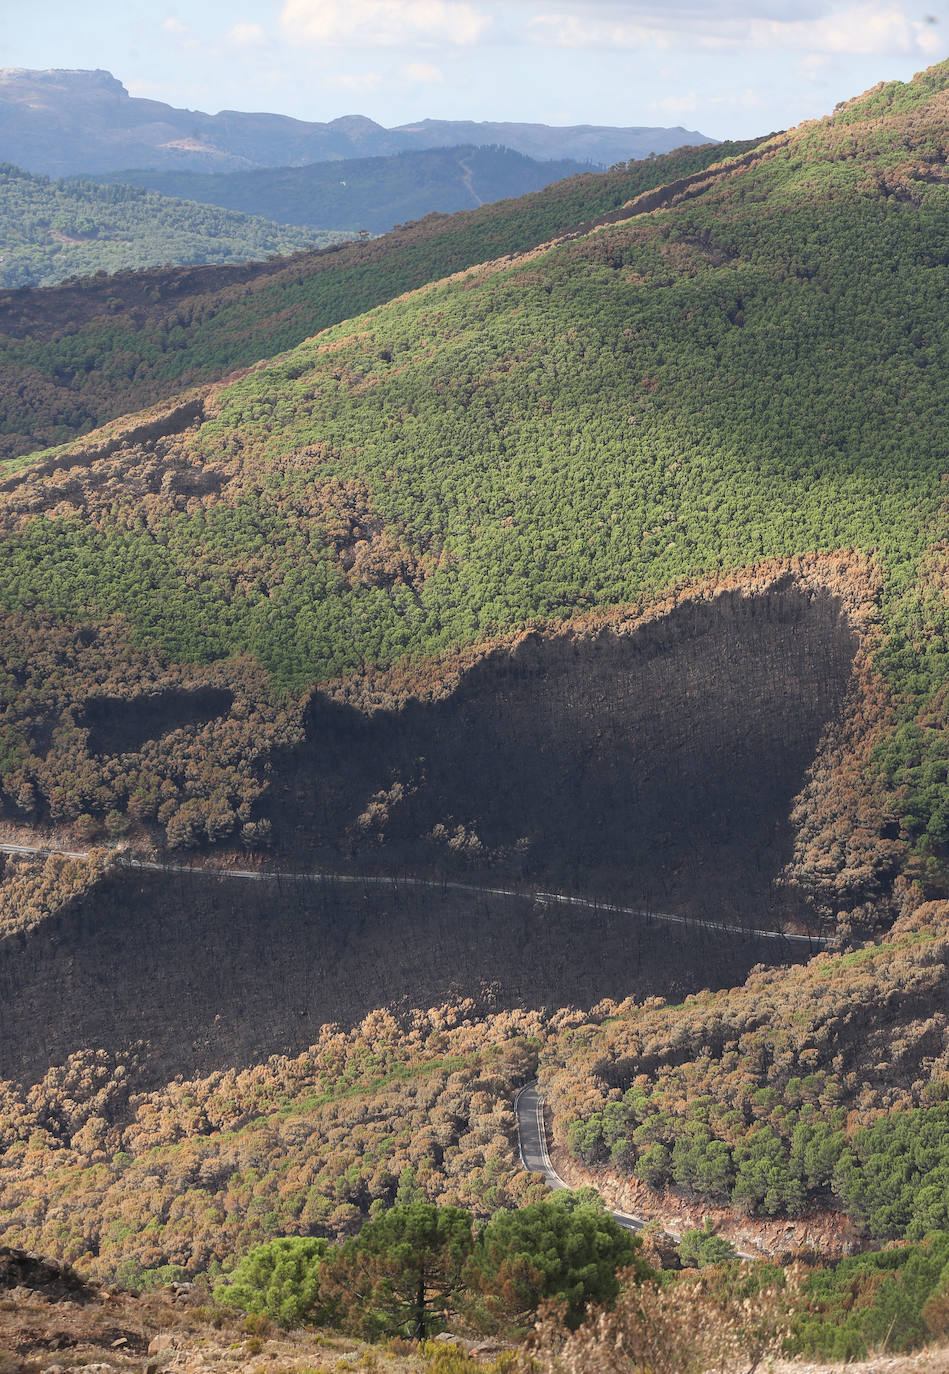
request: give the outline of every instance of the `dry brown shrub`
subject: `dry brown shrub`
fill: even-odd
[[[538,1323],[534,1367],[549,1374],[688,1374],[751,1374],[780,1353],[798,1291],[797,1276],[791,1271],[786,1286],[766,1286],[750,1297],[731,1292],[719,1274],[711,1272],[664,1287],[650,1284],[625,1288],[612,1311],[605,1311],[573,1333],[566,1332],[557,1311],[547,1312]]]
[[[930,1332],[933,1336],[942,1340],[949,1338],[949,1278],[947,1278],[931,1296],[922,1308],[921,1314]]]

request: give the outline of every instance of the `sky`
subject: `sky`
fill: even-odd
[[[43,5],[0,0],[0,67],[107,69],[133,94],[213,113],[221,109],[270,111],[319,122],[358,112],[388,126],[432,118],[576,124],[683,126],[717,138],[754,136],[817,117],[880,80],[904,79],[949,55],[949,0],[719,0],[324,0],[46,0]]]

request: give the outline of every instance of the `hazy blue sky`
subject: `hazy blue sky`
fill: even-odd
[[[873,0],[856,4],[841,0],[730,0],[702,4],[687,0],[331,0],[47,0],[0,0],[0,66],[107,68],[135,94],[212,112],[223,108],[269,110],[318,121],[357,111],[389,125],[430,117],[628,125],[681,125],[720,137],[752,135],[829,112],[835,103],[882,79],[905,78],[948,55],[949,0]]]

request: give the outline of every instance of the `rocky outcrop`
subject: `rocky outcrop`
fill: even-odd
[[[0,1245],[0,1289],[25,1289],[40,1293],[49,1301],[87,1302],[94,1297],[96,1286],[84,1280],[66,1263],[56,1260],[44,1258],[30,1251]]]

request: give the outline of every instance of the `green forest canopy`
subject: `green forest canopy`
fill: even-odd
[[[552,182],[596,169],[592,165],[566,159],[543,162],[504,147],[470,145],[399,153],[388,157],[358,158],[300,166],[218,174],[191,172],[132,171],[112,174],[107,180],[144,187],[168,196],[206,203],[265,217],[279,223],[303,225],[325,231],[341,227],[383,233],[401,221],[420,218],[432,212],[448,213],[538,190]]]
[[[575,176],[534,194],[452,216],[434,215],[374,242],[351,244],[318,254],[306,253],[239,272],[126,274],[105,281],[89,278],[57,291],[22,293],[0,300],[0,458],[58,443],[175,392],[187,383],[212,378],[292,347],[323,328],[444,275],[500,255],[524,251],[579,223],[613,211],[638,194],[754,147],[753,142],[693,148],[621,166],[606,174]]]
[[[3,242],[0,257],[0,287],[49,286],[70,277],[174,263],[229,263],[287,253],[351,236],[348,232],[328,233],[272,223],[260,217],[236,211],[218,209],[123,185],[106,186],[83,178],[55,181],[28,173],[9,164],[0,164],[0,219],[3,225]]]
[[[919,585],[920,562],[941,535],[941,486],[947,453],[945,303],[940,285],[949,259],[947,186],[935,171],[946,132],[945,63],[857,122],[860,104],[761,146],[758,154],[673,207],[394,300],[329,330],[220,390],[210,416],[185,441],[191,462],[236,464],[242,476],[229,499],[196,501],[146,522],[120,500],[93,522],[68,514],[29,522],[7,539],[0,594],[9,611],[48,607],[61,617],[122,616],[139,643],[156,643],[175,660],[213,661],[248,653],[265,665],[278,689],[298,693],[320,680],[494,636],[530,622],[630,602],[691,579],[805,551],[856,548],[876,555],[886,575],[884,666],[904,705],[904,724],[886,754],[886,778],[911,833],[936,847],[949,835],[949,801],[942,730],[915,731],[920,712],[940,713],[945,669],[942,598]],[[366,567],[341,564],[337,522],[357,492],[375,540]]]

